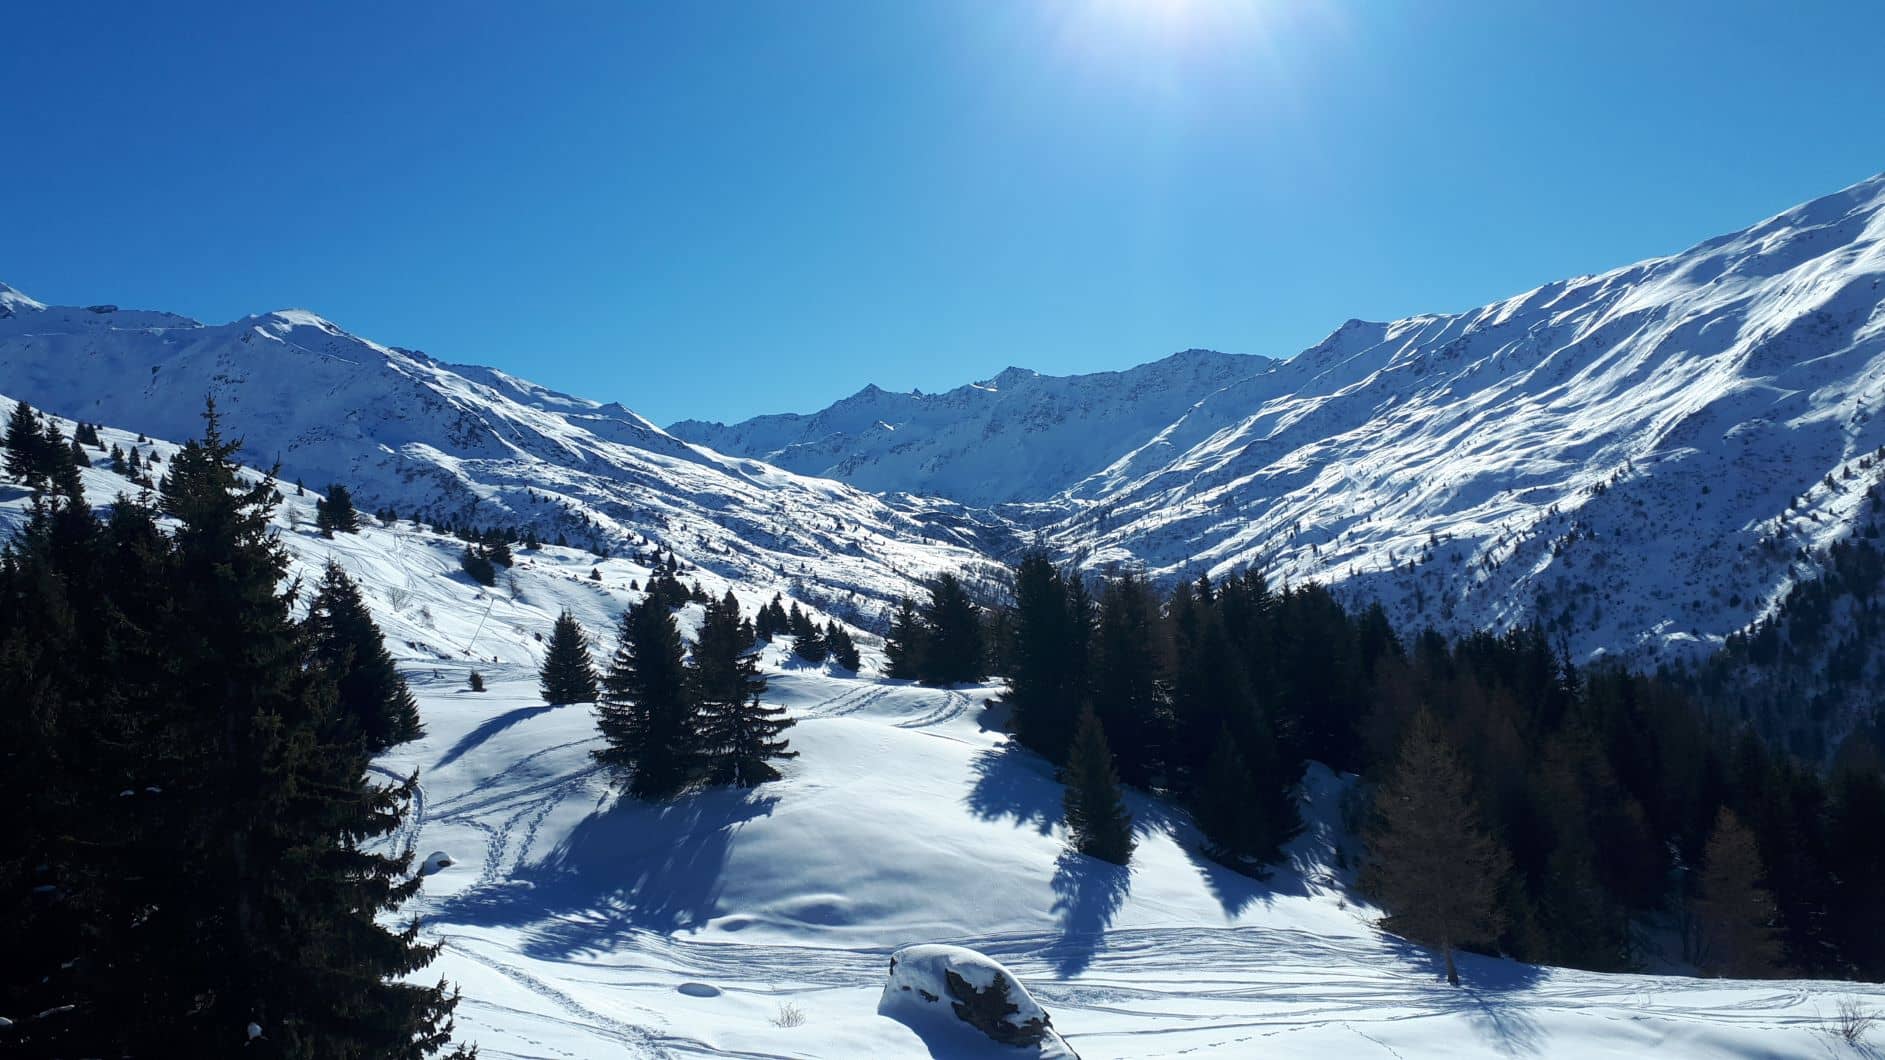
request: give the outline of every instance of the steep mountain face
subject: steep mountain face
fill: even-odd
[[[197,435],[205,394],[216,397],[229,434],[246,439],[244,461],[264,467],[279,463],[285,481],[348,484],[363,507],[393,506],[401,515],[483,526],[535,526],[544,537],[605,550],[658,546],[746,586],[776,586],[843,616],[865,619],[939,570],[974,566],[979,556],[945,518],[931,526],[917,504],[899,510],[844,484],[796,475],[762,463],[701,452],[625,409],[559,394],[490,369],[454,367],[419,353],[364,340],[307,311],[287,310],[213,326],[161,312],[45,306],[7,288],[0,307],[0,391],[56,413],[179,439]]]
[[[1542,621],[1581,654],[1709,645],[1769,609],[1791,582],[1814,575],[1813,553],[1875,521],[1885,423],[1874,416],[1885,395],[1885,176],[1672,256],[1545,287],[1471,312],[1378,324],[1353,321],[1272,373],[1223,388],[1062,499],[1080,509],[1053,528],[1052,540],[1090,565],[1137,564],[1164,580],[1254,566],[1287,580],[1320,579],[1385,602],[1400,623],[1458,629]]]
[[[762,459],[799,473],[839,479],[865,490],[942,496],[975,506],[1049,498],[1126,456],[1137,443],[1176,420],[1203,397],[1234,382],[1264,376],[1277,362],[1261,357],[1191,349],[1126,371],[1054,377],[1012,366],[988,381],[966,385],[942,394],[890,393],[872,385],[816,414],[767,415],[732,425],[690,420],[670,425],[671,434],[725,453]]]

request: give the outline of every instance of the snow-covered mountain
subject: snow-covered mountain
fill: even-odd
[[[1885,422],[1874,415],[1885,400],[1885,175],[1678,254],[1541,288],[1473,311],[1378,324],[1353,321],[1272,373],[1222,388],[1065,498],[1079,510],[1054,528],[1052,539],[1092,564],[1132,563],[1166,578],[1256,566],[1287,580],[1322,579],[1388,602],[1399,622],[1457,629],[1542,620],[1580,651],[1645,649],[1718,638],[1764,612],[1793,579],[1811,576],[1810,553],[1878,517],[1869,493],[1885,475]]]
[[[1054,377],[1012,366],[991,379],[937,394],[888,392],[872,385],[816,414],[767,415],[729,426],[689,419],[669,426],[670,434],[723,452],[761,459],[799,473],[835,478],[870,491],[944,496],[973,506],[1038,500],[1052,496],[1125,457],[1139,441],[1168,425],[1209,393],[1269,371],[1276,363],[1266,358],[1193,349],[1125,371]]]
[[[0,296],[0,391],[58,414],[180,439],[197,434],[205,395],[216,397],[228,434],[246,439],[245,460],[316,488],[343,482],[367,510],[391,505],[400,515],[481,526],[534,527],[547,539],[612,551],[659,546],[744,586],[777,588],[836,613],[865,619],[939,571],[978,564],[972,527],[944,515],[931,522],[919,501],[896,508],[846,484],[786,472],[755,460],[724,457],[687,445],[625,408],[559,394],[492,369],[449,365],[423,354],[362,340],[307,310],[285,310],[213,326],[164,312],[46,306],[6,287]]]

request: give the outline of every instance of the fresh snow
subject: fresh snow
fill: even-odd
[[[1341,825],[1349,779],[1312,767],[1303,792],[1307,828],[1266,883],[1229,872],[1204,858],[1186,815],[1155,799],[1128,793],[1140,843],[1126,869],[1066,853],[1052,768],[1005,738],[992,686],[934,690],[798,664],[780,643],[763,651],[769,694],[798,720],[782,781],[752,791],[712,790],[653,805],[621,800],[588,755],[598,742],[589,706],[546,707],[537,696],[538,637],[567,606],[599,637],[635,594],[625,585],[643,571],[614,559],[590,582],[591,558],[571,548],[521,554],[514,577],[487,591],[456,571],[456,542],[399,525],[326,540],[311,532],[313,498],[289,491],[277,525],[303,579],[334,558],[357,578],[420,702],[427,736],[386,753],[373,768],[391,780],[419,771],[419,793],[391,848],[450,856],[406,909],[444,949],[420,979],[443,975],[464,988],[458,1031],[489,1057],[911,1057],[976,1055],[953,1030],[878,1014],[890,953],[913,943],[967,946],[1008,968],[1047,1011],[1069,1047],[1085,1058],[1186,1056],[1725,1057],[1846,1055],[1826,1032],[1843,994],[1885,1009],[1885,987],[1792,981],[1746,982],[1573,972],[1466,954],[1461,989],[1446,987],[1433,955],[1380,934],[1347,873],[1357,851]],[[97,505],[132,487],[98,467],[83,476]],[[0,528],[24,520],[28,502],[17,487],[0,486]],[[763,591],[703,573],[711,590],[730,586],[751,607]],[[102,438],[125,445],[133,436],[107,425]],[[485,675],[488,692],[467,691],[471,671]],[[681,612],[689,635],[700,619],[695,606]]]

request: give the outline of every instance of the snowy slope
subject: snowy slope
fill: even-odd
[[[1885,175],[1673,256],[1541,288],[1472,312],[1375,324],[1353,321],[1269,375],[1223,388],[1070,495],[1084,509],[1055,528],[1054,541],[1093,564],[1130,562],[1166,578],[1256,566],[1287,580],[1322,579],[1386,601],[1401,625],[1433,623],[1454,630],[1541,620],[1580,651],[1639,651],[1715,641],[1765,610],[1791,579],[1812,573],[1796,560],[1874,517],[1864,495],[1884,474],[1885,421],[1874,417],[1885,397]]]
[[[920,503],[896,509],[852,487],[695,449],[621,406],[568,397],[490,369],[450,366],[425,355],[364,340],[305,310],[285,310],[213,327],[171,314],[97,307],[50,307],[8,292],[0,320],[0,391],[58,414],[181,439],[197,433],[205,394],[216,395],[229,435],[246,439],[245,461],[263,467],[279,462],[285,480],[347,484],[364,510],[390,505],[403,515],[484,526],[535,526],[546,539],[615,551],[654,544],[748,586],[784,589],[866,618],[938,571],[977,563],[976,540],[945,522],[930,526]]]
[[[764,652],[770,694],[798,717],[784,780],[749,793],[711,790],[659,806],[618,801],[587,755],[597,741],[589,707],[547,707],[537,699],[534,670],[552,615],[569,606],[598,634],[634,595],[625,583],[648,572],[611,560],[594,584],[587,554],[556,547],[521,556],[513,578],[485,591],[456,572],[454,542],[402,524],[326,540],[310,532],[313,497],[288,496],[277,523],[302,575],[335,557],[357,577],[420,701],[427,737],[389,752],[374,767],[392,777],[420,771],[420,795],[394,846],[450,857],[411,906],[445,950],[421,979],[443,974],[464,988],[458,1029],[488,1057],[1027,1057],[1026,1052],[909,1026],[876,1013],[890,951],[907,943],[954,942],[986,952],[1018,973],[1081,1057],[1253,1056],[1716,1057],[1848,1055],[1825,1034],[1841,994],[1885,1008],[1885,988],[1810,982],[1731,982],[1570,972],[1465,956],[1463,989],[1448,988],[1428,955],[1377,933],[1339,866],[1355,852],[1338,825],[1346,780],[1313,768],[1307,785],[1306,830],[1267,885],[1226,872],[1196,854],[1197,835],[1181,812],[1133,793],[1141,845],[1129,870],[1064,854],[1059,822],[1060,787],[1043,761],[1010,745],[984,703],[992,689],[929,690],[793,664],[783,643]],[[100,467],[83,475],[93,502],[103,504],[131,485]],[[0,530],[23,519],[27,500],[16,487],[0,487]],[[483,694],[465,690],[474,668],[491,683]],[[135,436],[107,427],[105,443],[130,445]]]
[[[797,472],[835,478],[867,490],[940,495],[969,504],[984,505],[1048,498],[1126,455],[1137,441],[1169,424],[1200,399],[1230,383],[1265,373],[1275,363],[1262,357],[1190,349],[1126,371],[1055,377],[1012,366],[992,379],[938,394],[890,393],[872,385],[816,414],[763,416],[734,425],[688,420],[669,426],[673,435],[724,452],[759,458]]]

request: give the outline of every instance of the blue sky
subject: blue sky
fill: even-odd
[[[944,389],[1017,364],[1055,373],[1120,368],[1192,346],[1285,356],[1313,343],[1344,320],[1463,309],[1552,280],[1675,250],[1885,170],[1885,4],[1559,3],[1423,0],[768,0],[628,3],[16,4],[0,24],[0,279],[46,301],[166,308],[217,322],[272,308],[307,306],[370,338],[506,369],[585,396],[621,400],[658,421],[814,409],[861,387]]]

